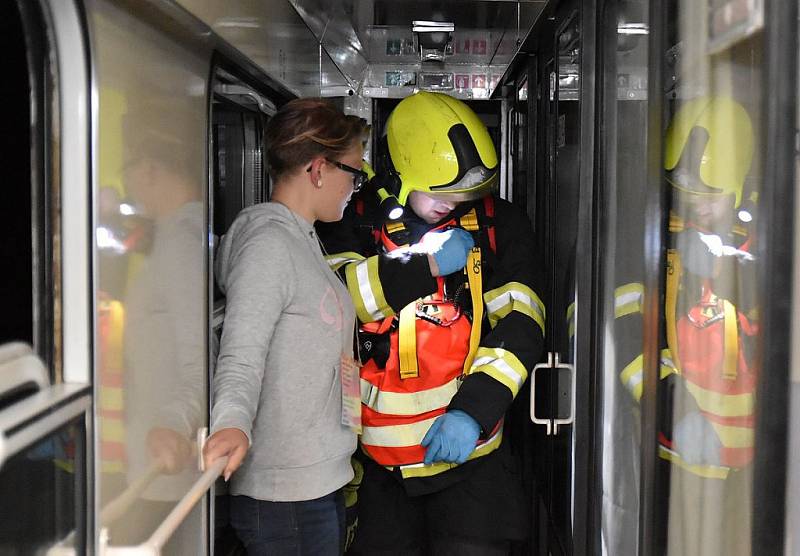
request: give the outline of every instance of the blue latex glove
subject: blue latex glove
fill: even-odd
[[[710,251],[708,247],[701,239],[701,233],[693,229],[688,229],[681,232],[677,235],[676,248],[680,255],[681,263],[688,271],[699,276],[708,278],[713,277],[714,273],[716,258]]]
[[[427,448],[424,461],[425,465],[440,461],[459,464],[464,463],[474,450],[480,433],[480,426],[471,416],[460,410],[453,410],[446,413],[438,418],[433,424],[423,439],[421,445]]]
[[[706,234],[693,229],[688,229],[679,233],[676,242],[676,247],[681,257],[681,262],[687,270],[702,277],[711,278],[718,272],[717,265],[719,259],[735,257],[740,264],[755,261],[754,256],[747,252],[723,243],[723,239],[715,234]]]
[[[437,234],[437,240],[441,242],[431,253],[435,260],[438,270],[438,276],[445,276],[460,270],[465,266],[468,254],[474,245],[474,241],[470,233],[460,228],[454,228]]]
[[[673,439],[675,448],[685,462],[692,465],[720,465],[720,452],[722,444],[712,424],[699,412],[693,411],[684,416],[675,426],[673,432]]]

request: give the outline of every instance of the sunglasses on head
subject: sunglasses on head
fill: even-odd
[[[325,161],[346,172],[352,174],[353,178],[353,192],[355,193],[360,191],[369,180],[367,173],[362,170],[355,168],[330,158],[325,157]],[[311,170],[311,166],[305,171],[310,172]]]

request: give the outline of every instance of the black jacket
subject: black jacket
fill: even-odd
[[[443,222],[459,217],[475,207],[480,227],[473,235],[482,253],[482,275],[484,300],[488,294],[513,291],[504,298],[513,301],[514,297],[528,301],[506,307],[490,321],[491,312],[485,305],[480,348],[500,348],[517,360],[525,370],[522,382],[541,356],[544,344],[544,307],[540,299],[542,288],[542,257],[537,257],[530,222],[517,207],[499,198],[494,198],[494,216],[487,217],[483,200],[460,204]],[[435,292],[437,287],[436,280],[431,274],[426,255],[417,254],[405,259],[391,258],[385,254],[379,235],[384,222],[378,206],[366,195],[352,200],[340,222],[316,225],[330,260],[338,260],[340,265],[331,265],[347,280],[345,271],[348,264],[357,264],[355,254],[368,258],[377,256],[377,274],[387,307],[386,314],[397,313],[410,302]],[[484,372],[473,372],[467,376],[447,408],[463,410],[479,422],[484,438],[506,414],[516,394],[507,385]],[[470,469],[490,456],[484,456],[441,474],[430,477],[405,480],[407,490],[424,492],[440,489],[468,474]],[[440,224],[427,224],[407,209],[404,221],[405,231],[396,244],[414,244],[428,231]],[[533,317],[526,303],[541,311],[538,322]],[[460,272],[447,277],[449,286],[451,280],[466,280]],[[495,237],[495,249],[489,244],[492,231]],[[357,297],[352,283],[347,284],[352,294]],[[362,359],[371,356],[362,349]],[[457,291],[457,285],[453,284],[449,291]]]

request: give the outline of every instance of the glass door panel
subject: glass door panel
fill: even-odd
[[[98,530],[107,532],[109,546],[133,546],[146,540],[199,478],[196,443],[197,433],[207,426],[208,405],[207,328],[207,142],[207,88],[209,52],[197,44],[177,43],[164,29],[137,18],[116,3],[93,0],[89,9],[98,103],[97,179],[96,251],[97,365],[99,456],[97,466],[100,507]],[[165,548],[165,554],[201,554],[207,552],[206,505],[200,503],[174,534]],[[118,510],[123,491],[133,501],[122,511]]]
[[[581,38],[579,14],[574,12],[556,34],[556,82],[555,95],[550,107],[553,111],[555,189],[550,193],[553,239],[550,243],[553,263],[553,292],[548,308],[551,324],[550,351],[558,355],[551,381],[551,406],[554,410],[553,453],[553,493],[551,501],[551,511],[558,548],[565,554],[572,554],[573,496],[573,465],[574,443],[573,427],[568,424],[573,410],[574,355],[576,242],[578,230],[578,213],[581,128],[580,75]],[[566,425],[557,426],[560,421]]]
[[[602,470],[598,478],[601,497],[601,543],[604,554],[637,554],[639,547],[640,463],[641,435],[639,400],[642,392],[643,300],[645,276],[644,248],[647,166],[641,162],[647,159],[647,80],[648,36],[644,32],[648,27],[647,0],[621,3],[617,11],[607,11],[604,26],[617,31],[606,33],[608,65],[616,70],[607,75],[604,87],[610,97],[600,123],[606,137],[599,157],[609,160],[603,180],[606,201],[603,207],[605,236],[601,251],[601,262],[604,288],[601,294],[605,302],[600,319],[602,349],[605,355],[601,369],[603,395],[600,401],[598,429],[600,436]]]
[[[536,203],[544,212],[535,219],[537,236],[544,238],[550,288],[546,295],[547,319],[545,339],[548,362],[539,366],[531,376],[534,384],[532,417],[537,424],[534,428],[535,463],[538,491],[544,505],[547,519],[547,551],[551,554],[573,554],[573,469],[574,439],[572,421],[574,414],[574,370],[575,264],[578,214],[581,125],[581,108],[579,95],[581,42],[578,11],[573,8],[562,11],[557,23],[552,58],[544,62],[539,79],[539,113],[545,127],[547,156],[539,159],[546,166],[542,189],[535,192],[542,197]]]
[[[517,86],[514,102],[515,106],[512,123],[513,128],[512,135],[513,171],[513,202],[523,209],[527,209],[526,203],[528,186],[528,160],[529,146],[527,141],[528,129],[528,80],[526,76],[521,77]]]
[[[663,81],[669,85],[664,100],[668,119],[663,139],[664,188],[669,207],[664,213],[665,262],[658,391],[659,466],[656,520],[666,526],[666,537],[657,552],[675,556],[751,554],[754,417],[758,396],[756,388],[762,370],[758,360],[760,305],[756,272],[763,249],[755,232],[759,218],[758,199],[764,187],[760,146],[762,97],[762,34],[758,24],[738,26],[722,15],[729,2],[701,3],[682,0],[670,6],[667,19],[670,63]],[[757,23],[759,9],[751,5],[738,15]]]

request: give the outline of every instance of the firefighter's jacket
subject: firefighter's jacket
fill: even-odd
[[[659,453],[662,458],[703,477],[725,478],[731,469],[741,468],[751,462],[753,454],[755,390],[758,372],[754,364],[758,325],[755,304],[755,262],[732,257],[715,257],[707,266],[715,265],[712,277],[695,274],[685,266],[688,253],[681,253],[681,234],[692,233],[692,228],[673,215],[670,220],[670,246],[668,250],[662,313],[664,322],[660,346],[659,397]],[[615,329],[621,367],[620,380],[636,401],[642,397],[644,377],[641,332],[645,294],[643,282],[632,281],[615,289]],[[719,455],[720,465],[691,465],[683,460],[672,441],[672,429],[688,412],[699,411],[713,427],[722,445]],[[737,228],[723,238],[725,244],[746,251],[750,248],[746,229]]]
[[[360,323],[359,346],[362,363],[361,378],[363,432],[361,442],[363,451],[407,481],[449,482],[498,447],[502,441],[504,416],[540,355],[543,347],[545,308],[540,297],[542,260],[536,256],[530,223],[521,211],[509,203],[496,198],[460,204],[452,214],[439,223],[430,226],[411,213],[399,223],[385,223],[377,207],[361,198],[354,199],[340,223],[317,225],[332,268],[341,274],[352,296]],[[480,285],[470,287],[467,272],[458,272],[444,278],[432,277],[426,254],[413,254],[400,257],[391,254],[391,247],[416,244],[428,231],[457,226],[470,230],[480,251]],[[479,423],[482,435],[469,461],[462,466],[441,462],[423,466],[424,448],[418,445],[433,422],[448,409],[465,411]],[[453,345],[424,347],[429,339],[422,330],[433,328],[437,320],[454,321],[445,340]],[[409,322],[415,331],[417,362],[398,345]],[[472,353],[468,355],[472,318],[482,313],[480,333],[473,341]],[[453,305],[438,308],[437,302],[453,301],[466,318],[455,319]],[[479,287],[482,303],[477,312],[473,306],[471,292]],[[474,271],[476,258],[466,264]]]

